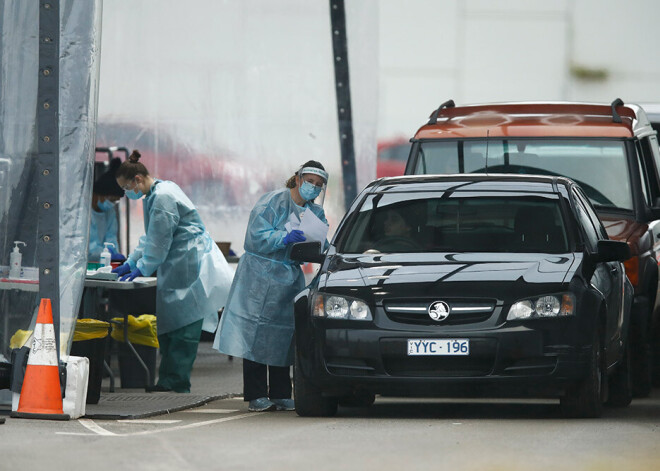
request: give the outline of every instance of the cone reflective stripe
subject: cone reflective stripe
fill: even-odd
[[[50,298],[43,298],[40,304],[37,320],[33,335],[33,342],[29,355],[20,396],[18,410],[10,415],[13,417],[64,420],[68,420],[69,416],[63,413],[63,406],[60,385],[57,351]]]

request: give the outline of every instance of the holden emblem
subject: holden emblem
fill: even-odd
[[[431,318],[435,321],[442,321],[446,319],[449,315],[450,310],[449,306],[446,302],[442,301],[434,301],[428,308],[428,313]]]

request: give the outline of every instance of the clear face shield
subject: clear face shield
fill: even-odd
[[[315,167],[302,167],[297,173],[300,178],[299,194],[307,201],[311,201],[319,205],[323,206],[326,192],[328,177],[328,173],[325,171]],[[309,178],[312,175],[317,176]]]

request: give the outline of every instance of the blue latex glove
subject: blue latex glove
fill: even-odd
[[[132,281],[137,277],[142,277],[143,275],[139,269],[140,268],[136,268],[136,269],[132,271],[128,274],[126,274],[120,278],[120,281]]]
[[[126,260],[126,257],[122,254],[115,251],[113,247],[109,246],[108,247],[109,252],[110,250],[111,256],[111,261],[122,261]]]
[[[120,266],[111,270],[112,273],[117,273],[117,275],[121,277],[122,276],[126,274],[131,272],[131,268],[129,264],[125,263]]]
[[[303,231],[298,230],[294,230],[289,233],[283,238],[283,243],[286,245],[293,243],[302,242],[306,240],[306,236],[305,238],[304,235]]]

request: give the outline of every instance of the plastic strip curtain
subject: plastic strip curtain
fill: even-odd
[[[123,146],[141,151],[142,161],[154,176],[176,182],[198,207],[202,219],[215,241],[231,241],[231,248],[240,255],[249,213],[261,194],[284,186],[285,181],[307,160],[319,160],[331,174],[324,204],[332,234],[344,213],[329,2],[324,0],[270,0],[232,1],[198,0],[191,4],[174,0],[131,0],[106,0],[104,7],[104,30],[103,45],[102,87],[100,92],[98,146]],[[378,89],[378,1],[351,0],[346,2],[349,56],[359,189],[375,177],[375,141]],[[131,249],[143,233],[142,204],[131,203]],[[108,156],[99,154],[97,160],[106,160]]]
[[[91,201],[92,165],[94,154],[100,54],[101,0],[78,2],[71,0],[61,0],[60,5],[60,106],[59,110],[60,174],[60,336],[61,353],[66,353],[71,341],[84,281]],[[39,38],[39,2],[35,1],[0,2],[0,24],[2,41],[0,53],[0,266],[7,266],[13,241],[20,240],[28,244],[22,249],[22,266],[37,268],[36,249],[38,233],[35,164],[37,149],[36,117]],[[39,301],[38,292],[30,290],[28,282],[24,288],[0,289],[0,360],[9,358],[9,341],[14,332],[33,327]]]

